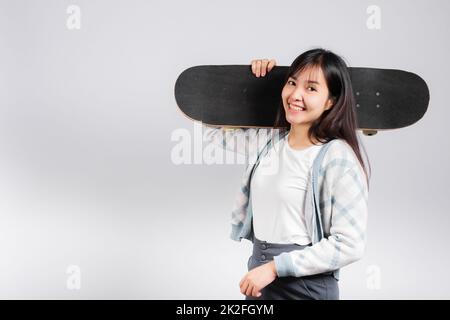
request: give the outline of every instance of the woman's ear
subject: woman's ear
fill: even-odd
[[[327,100],[325,110],[326,110],[330,109],[333,105],[335,101],[335,99],[336,98],[332,97]]]

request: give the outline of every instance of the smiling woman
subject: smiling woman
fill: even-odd
[[[287,127],[287,134],[264,153],[254,167],[244,178],[244,187],[238,196],[233,216],[233,226],[232,239],[239,241],[243,238],[253,241],[253,251],[248,262],[248,272],[239,283],[241,293],[245,294],[247,300],[258,299],[339,299],[338,275],[340,268],[361,258],[364,250],[367,213],[369,179],[359,149],[354,96],[346,63],[338,55],[323,49],[313,49],[298,56],[289,68],[281,94],[281,103],[277,116],[275,127]],[[257,76],[266,74],[276,64],[275,60],[253,60],[252,71]],[[275,174],[267,175],[261,171],[274,158],[279,159],[279,168]],[[313,181],[313,167],[323,172]],[[343,215],[343,209],[348,219],[334,218]]]
[[[222,134],[226,128],[206,129],[208,140],[227,150],[233,150],[236,142],[249,148],[239,148],[241,152],[249,151],[256,156],[256,161],[246,166],[232,211],[232,228],[230,238],[236,241],[249,240],[253,243],[253,250],[247,265],[248,271],[239,282],[240,291],[248,299],[339,299],[339,269],[362,258],[365,249],[369,180],[359,149],[354,98],[349,74],[345,62],[330,50],[314,49],[303,53],[294,60],[285,77],[276,119],[273,127],[287,130],[256,128],[230,131],[227,135]],[[257,77],[263,76],[277,65],[275,60],[252,60],[252,71]]]
[[[256,165],[253,173],[248,178],[248,202],[245,206],[245,215],[251,217],[250,234],[238,235],[243,227],[236,226],[233,239],[238,240],[243,238],[252,239],[253,252],[248,265],[249,271],[240,282],[241,292],[249,299],[339,299],[338,274],[339,268],[361,258],[364,246],[367,211],[368,188],[369,182],[359,150],[355,106],[350,78],[346,64],[338,55],[323,49],[315,49],[303,53],[295,59],[288,71],[281,95],[281,105],[278,111],[275,127],[287,127],[288,134],[268,151]],[[323,176],[316,177],[320,185],[315,200],[319,207],[314,206],[316,214],[311,215],[308,207],[312,186],[312,166],[319,167],[322,157],[325,163],[321,168]],[[258,165],[265,167],[264,163],[279,157],[280,168],[275,175],[264,175]],[[331,218],[340,214],[344,208],[351,224]],[[358,194],[363,195],[354,203],[352,211],[349,204]],[[313,230],[318,224],[320,230]],[[333,145],[327,144],[335,139]],[[314,223],[309,222],[312,215]],[[264,68],[264,64],[255,64]]]

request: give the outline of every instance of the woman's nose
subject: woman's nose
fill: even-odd
[[[294,103],[292,102],[296,103],[304,101],[303,100],[301,96],[299,95],[291,95],[288,100],[289,103]]]
[[[299,88],[298,88],[292,92],[288,100],[289,103],[303,101],[303,95]]]

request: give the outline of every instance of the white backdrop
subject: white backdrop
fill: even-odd
[[[229,240],[231,208],[244,165],[174,164],[170,154],[176,143],[171,138],[174,131],[182,127],[193,133],[193,123],[178,110],[174,97],[174,84],[178,75],[189,66],[209,64],[248,64],[254,58],[275,58],[279,65],[289,65],[298,54],[315,47],[323,47],[342,55],[350,66],[402,69],[419,74],[428,84],[431,96],[429,110],[418,123],[400,130],[380,132],[372,137],[362,137],[372,166],[367,251],[363,259],[341,270],[341,299],[450,298],[450,270],[448,189],[450,153],[446,130],[450,112],[447,99],[450,49],[448,38],[450,5],[449,1],[236,1],[123,1],[90,0],[52,1],[0,0],[0,298],[113,299],[243,299],[238,283],[245,273],[252,243],[246,241],[239,243]]]

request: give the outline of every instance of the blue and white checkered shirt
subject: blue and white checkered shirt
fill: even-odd
[[[355,154],[350,146],[345,140],[336,139],[329,142],[328,148],[319,167],[317,181],[321,223],[318,224],[314,209],[314,198],[311,178],[308,184],[305,201],[305,216],[308,231],[312,240],[312,245],[300,250],[282,253],[274,258],[277,273],[278,277],[289,276],[295,276],[299,277],[333,271],[335,278],[339,279],[339,269],[362,258],[365,248],[368,213],[368,188],[363,170]],[[252,174],[260,159],[282,134],[284,130],[269,128],[246,128],[232,129],[221,127],[213,127],[202,124],[203,141],[221,146],[225,149],[248,156],[249,161],[242,177],[241,183],[233,206],[231,223],[232,229],[230,238],[238,242],[243,238],[253,242],[254,238],[252,223],[253,216],[250,193],[250,183]]]

